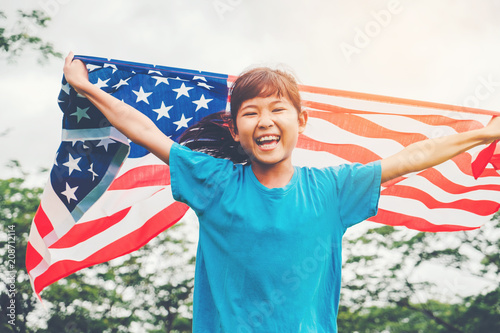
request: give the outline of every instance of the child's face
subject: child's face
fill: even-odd
[[[252,163],[258,163],[268,165],[278,164],[283,162],[291,164],[291,154],[298,140],[298,135],[304,131],[307,120],[307,113],[297,111],[287,98],[275,95],[267,97],[256,97],[252,99],[244,101],[241,105],[236,118],[236,130],[233,136],[235,140],[239,142],[246,153],[250,156]]]

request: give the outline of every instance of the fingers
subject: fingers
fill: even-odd
[[[74,54],[71,50],[65,59],[64,68],[63,67],[63,72],[74,72],[78,70],[84,71],[82,70],[85,69],[86,71],[85,65],[82,61],[78,59],[74,59]]]
[[[74,59],[74,52],[69,52],[65,59],[63,71],[66,80],[77,92],[81,92],[79,90],[87,84],[89,83],[88,78],[88,71],[85,65],[82,61],[78,59]]]
[[[68,55],[65,59],[65,66],[66,66],[70,65],[73,60],[74,56],[74,54],[71,50]]]

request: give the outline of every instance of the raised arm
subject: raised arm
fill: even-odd
[[[500,139],[500,117],[494,117],[486,127],[479,129],[440,138],[425,140],[410,145],[398,153],[382,160],[381,164],[382,170],[382,183],[406,174],[423,170],[434,166],[444,162],[449,159],[476,146],[483,144],[488,144],[496,140]]]
[[[73,60],[74,55],[72,52],[65,58],[64,71],[65,77],[68,83],[79,93],[88,99],[101,111],[111,124],[131,140],[135,143],[144,147],[163,161],[168,164],[169,160],[170,150],[174,142],[157,128],[153,121],[139,111],[105,92],[100,89],[89,82],[88,77],[88,72],[84,64],[79,60]]]

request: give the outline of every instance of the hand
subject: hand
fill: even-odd
[[[494,116],[490,121],[486,127],[484,129],[487,138],[486,141],[487,144],[500,139],[500,116]]]
[[[66,80],[77,92],[82,93],[81,89],[85,86],[85,84],[89,83],[88,76],[88,71],[85,65],[82,61],[78,60],[74,60],[74,53],[70,52],[66,58],[65,61],[63,70]]]

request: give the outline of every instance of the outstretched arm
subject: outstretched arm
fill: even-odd
[[[410,145],[398,153],[382,160],[381,162],[382,172],[382,183],[406,174],[423,170],[434,166],[444,162],[476,146],[483,144],[488,144],[496,140],[500,139],[500,117],[494,117],[486,127],[480,129],[439,138],[421,141]]]
[[[65,77],[68,83],[79,93],[88,99],[101,111],[111,124],[131,140],[135,143],[144,147],[163,161],[168,164],[169,160],[170,151],[173,141],[169,138],[157,128],[153,121],[139,111],[105,92],[100,89],[89,82],[88,77],[88,72],[84,64],[79,60],[73,60],[74,56],[72,52],[65,58],[64,71]]]

